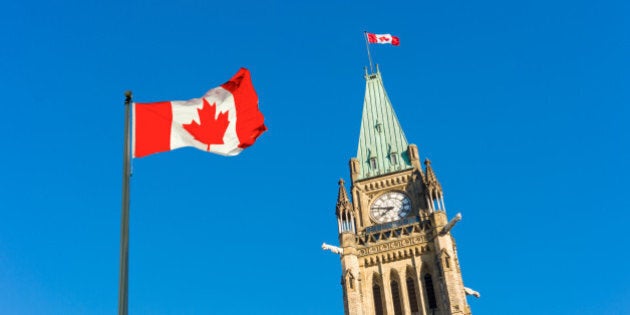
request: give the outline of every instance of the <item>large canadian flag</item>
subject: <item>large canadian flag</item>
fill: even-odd
[[[398,36],[394,36],[390,34],[379,34],[367,33],[368,42],[370,43],[387,44],[391,44],[394,46],[399,46],[400,44],[400,40]]]
[[[245,148],[253,144],[259,135],[267,130],[264,124],[264,118],[258,107],[258,98],[251,81],[250,72],[242,67],[229,81],[218,87],[209,90],[203,97],[184,101],[173,101],[149,103],[133,103],[133,157],[141,157],[156,153],[173,150],[182,147],[190,146],[206,151],[228,156],[237,155]]]

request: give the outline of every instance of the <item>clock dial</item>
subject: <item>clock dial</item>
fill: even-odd
[[[411,200],[403,192],[392,191],[382,195],[375,200],[370,207],[370,214],[373,220],[378,223],[385,223],[395,221],[406,217],[411,211]]]

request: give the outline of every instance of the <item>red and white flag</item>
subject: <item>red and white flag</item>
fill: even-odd
[[[400,42],[399,37],[395,36],[390,35],[392,34],[379,34],[367,33],[368,42],[370,43],[387,44],[391,44],[395,46],[399,46]]]
[[[185,101],[173,101],[149,103],[133,103],[133,157],[141,157],[156,153],[168,151],[187,146],[195,147],[202,150],[228,156],[237,155],[245,148],[253,144],[257,138],[267,129],[264,124],[264,118],[258,107],[258,98],[251,81],[250,72],[242,67],[229,81],[218,87],[211,89],[201,98],[197,98]]]

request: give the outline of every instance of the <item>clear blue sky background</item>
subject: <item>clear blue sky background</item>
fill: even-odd
[[[347,161],[356,154],[364,90],[363,67],[368,64],[362,31],[400,35],[401,47],[375,46],[371,52],[380,65],[385,85],[409,142],[418,144],[422,159],[429,157],[444,188],[449,217],[461,211],[464,219],[454,228],[465,285],[482,292],[481,300],[468,299],[474,314],[627,314],[630,307],[630,273],[628,267],[629,175],[630,4],[626,1],[352,1],[276,2],[254,1],[5,1],[0,7],[0,87],[3,99],[2,150],[0,157],[0,314],[113,314],[117,313],[124,90],[132,89],[138,102],[195,98],[227,80],[242,66],[250,69],[269,131],[239,156],[228,158],[186,148],[133,161],[129,314],[343,314],[339,256],[320,250],[322,241],[338,245],[334,208],[339,177],[348,178]]]

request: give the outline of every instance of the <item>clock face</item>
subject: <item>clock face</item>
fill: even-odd
[[[411,211],[411,200],[404,193],[393,191],[382,195],[375,200],[370,207],[370,214],[373,220],[378,223],[385,223],[395,221],[406,217]]]

